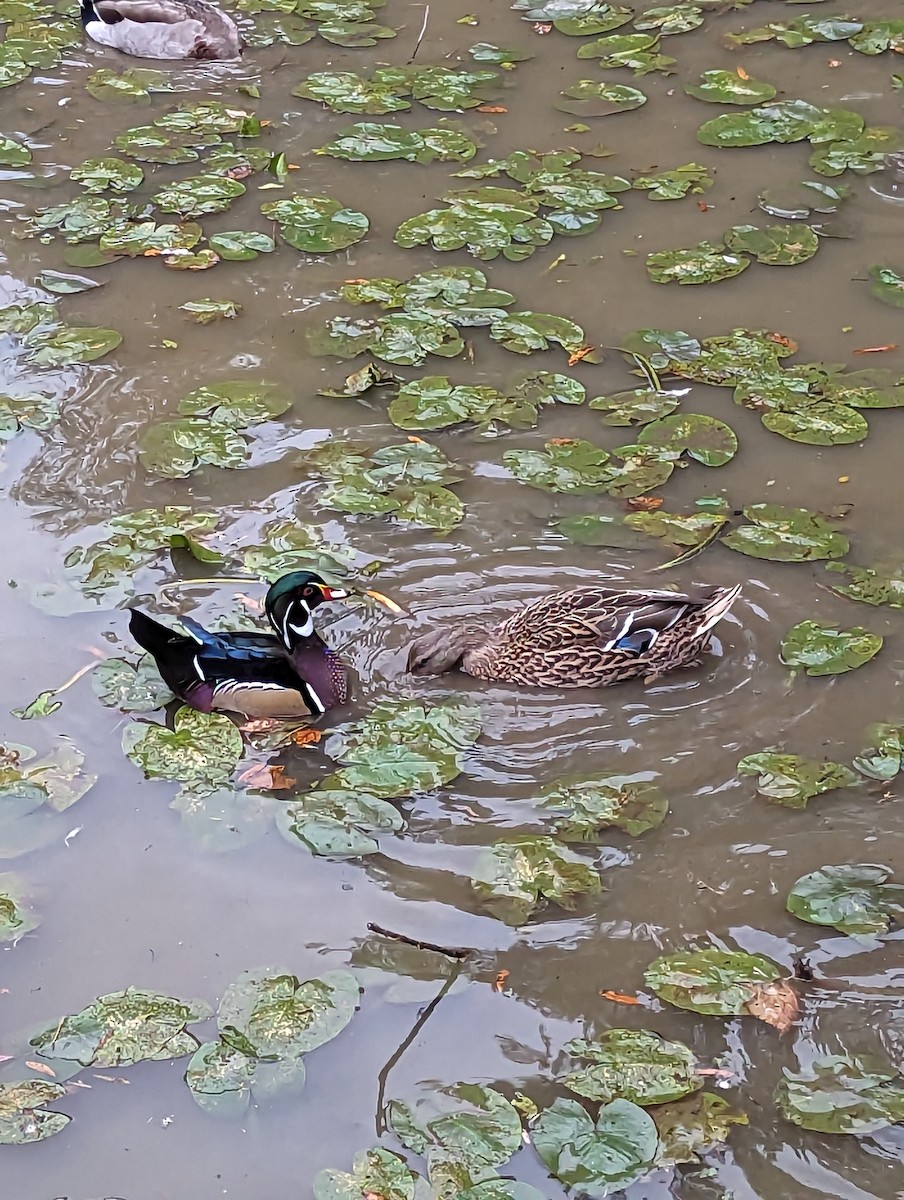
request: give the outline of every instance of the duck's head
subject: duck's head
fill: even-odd
[[[285,646],[290,651],[300,642],[315,635],[313,612],[318,605],[326,601],[344,600],[358,593],[353,589],[328,584],[314,572],[298,570],[284,575],[269,587],[265,600],[265,610],[270,623]],[[378,592],[369,590],[359,593],[371,597],[392,611],[402,611],[397,604]]]

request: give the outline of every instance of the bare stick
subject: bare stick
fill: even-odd
[[[413,62],[423,41],[426,31],[430,13],[430,4],[425,4],[423,23],[419,34],[411,57],[408,62]]]
[[[460,961],[474,953],[473,949],[462,947],[448,947],[413,938],[398,932],[393,931],[374,923],[367,923],[367,929],[384,937],[401,942],[416,948],[435,952]]]

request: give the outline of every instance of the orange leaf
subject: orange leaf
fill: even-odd
[[[751,999],[747,1002],[746,1007],[750,1014],[776,1028],[783,1034],[792,1026],[800,1011],[800,1006],[796,993],[787,981],[781,980],[767,985],[755,988]]]
[[[357,279],[349,279],[342,281],[348,285],[362,285],[370,281],[366,280],[368,279],[359,278]]]
[[[415,435],[408,435],[406,440],[412,443],[426,444],[426,440]]]
[[[500,994],[504,989],[505,980],[509,977],[510,973],[507,969],[502,969],[496,976],[492,989]]]
[[[614,991],[608,990],[599,992],[599,995],[603,998],[616,1003],[628,1005],[640,1005],[641,1001],[637,998]]]
[[[582,361],[594,351],[594,347],[589,345],[584,345],[573,351],[570,355],[568,361],[568,366],[572,366]]]
[[[697,206],[699,211],[703,213],[710,211],[714,206],[707,203],[703,201],[697,201]]]
[[[287,790],[294,786],[296,780],[285,775],[285,768],[281,765],[272,765],[261,763],[256,763],[247,768],[239,777],[240,782],[246,783],[250,788],[266,790]]]
[[[785,335],[773,332],[767,334],[768,339],[781,346],[788,349],[793,353],[796,353],[799,347],[795,341]]]
[[[315,729],[300,729],[293,732],[291,740],[294,744],[300,746],[318,744],[324,735],[322,731]]]
[[[740,79],[745,80],[749,80],[750,76],[749,75],[744,68],[739,66],[736,73]]]
[[[646,496],[632,497],[626,501],[626,507],[631,511],[648,511],[657,509],[661,507],[663,503],[662,497]]]
[[[35,1061],[30,1061],[26,1060],[25,1066],[32,1070],[48,1076],[52,1078],[56,1078],[56,1075],[53,1069],[47,1064]]]
[[[568,438],[549,438],[549,445],[560,446],[569,445],[573,443],[574,439]]]
[[[476,110],[478,112],[484,113],[499,114],[506,113],[509,111],[506,107],[499,105],[479,105]]]
[[[897,344],[888,344],[872,347],[860,348],[853,350],[853,354],[866,354],[879,353],[896,350],[898,348]]]

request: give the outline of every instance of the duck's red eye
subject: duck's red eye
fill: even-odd
[[[313,596],[315,593],[315,589],[311,585],[307,585],[303,591],[303,595],[307,597]]]

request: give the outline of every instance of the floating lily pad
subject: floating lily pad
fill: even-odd
[[[604,411],[603,424],[615,426],[627,426],[633,424],[645,424],[670,414],[679,406],[681,396],[685,393],[677,391],[673,392],[647,388],[639,388],[632,391],[617,393],[611,396],[599,396],[590,400],[589,408]]]
[[[869,431],[868,423],[862,415],[843,404],[827,402],[818,402],[783,408],[762,414],[761,420],[765,428],[790,440],[810,445],[844,445],[857,443],[865,439]]]
[[[736,226],[727,231],[724,238],[725,244],[730,250],[754,254],[757,262],[769,265],[795,265],[814,257],[819,247],[819,239],[815,231],[808,225],[798,223],[793,225],[778,225],[760,229],[751,225]]]
[[[767,751],[748,755],[740,760],[737,768],[739,774],[757,776],[756,791],[775,802],[789,808],[804,808],[810,799],[832,790],[854,786],[858,781],[856,776],[849,768],[834,762],[813,760],[797,755]]]
[[[785,1117],[799,1127],[820,1133],[841,1134],[870,1134],[904,1119],[904,1083],[894,1069],[868,1059],[833,1055],[814,1059],[799,1075],[784,1069],[784,1077],[775,1092],[776,1103]]]
[[[704,20],[702,8],[694,3],[677,3],[671,5],[651,8],[634,17],[634,27],[641,30],[654,29],[664,36],[678,34],[692,30],[700,26]]]
[[[0,944],[9,943],[15,944],[21,938],[39,926],[40,919],[27,902],[25,888],[21,880],[10,874],[0,874]],[[0,1145],[4,1140],[0,1132]],[[2,1128],[2,1118],[0,1118],[0,1128]]]
[[[870,267],[869,276],[872,283],[871,291],[872,295],[886,304],[896,307],[904,307],[904,277],[898,271],[891,267],[881,266]]]
[[[37,760],[34,749],[10,743],[0,745],[0,859],[10,859],[39,848],[58,836],[65,837],[65,829],[57,819],[57,815],[67,810],[90,790],[98,777],[81,771],[85,756],[68,741],[61,741],[52,752]]]
[[[32,152],[25,144],[14,138],[0,134],[0,165],[15,167],[28,165],[32,160]]]
[[[615,827],[635,836],[662,824],[668,811],[668,803],[655,786],[614,773],[548,785],[539,794],[539,804],[552,815],[556,835],[566,842],[595,841],[602,830]]]
[[[887,867],[867,864],[844,864],[823,867],[796,880],[788,896],[787,909],[794,915],[812,924],[830,926],[845,934],[869,938],[887,933],[893,919],[904,914],[904,885],[888,883],[891,872]]]
[[[323,253],[345,248],[361,240],[369,228],[368,218],[362,213],[345,207],[337,200],[324,196],[304,197],[296,195],[261,205],[261,212],[278,223],[283,239],[297,249],[311,253]]]
[[[738,275],[750,266],[751,260],[723,246],[719,246],[704,240],[694,247],[656,252],[647,256],[647,270],[650,277],[655,283],[703,284],[721,281]]]
[[[517,63],[530,60],[535,56],[525,51],[507,47],[503,48],[491,43],[482,42],[471,46],[468,50],[469,55],[477,62],[484,62],[501,66],[505,69],[509,69]]]
[[[760,988],[779,979],[782,973],[780,968],[765,958],[742,952],[726,952],[712,948],[682,952],[656,959],[645,971],[645,982],[660,998],[680,1008],[704,1015],[735,1016],[747,1013],[749,1004]]]
[[[209,246],[221,259],[228,261],[251,261],[260,254],[274,252],[275,246],[273,239],[267,234],[251,231],[231,231],[210,235]]]
[[[286,412],[291,406],[291,402],[279,386],[262,382],[228,381],[213,385],[205,385],[191,392],[179,402],[179,412],[188,417],[209,417],[213,423],[237,429],[270,421]]]
[[[835,177],[847,170],[863,175],[881,170],[885,164],[885,157],[888,153],[900,149],[903,140],[901,132],[893,127],[871,127],[864,130],[858,137],[848,140],[840,140],[821,145],[817,145],[810,157],[809,163],[813,170],[824,176]]]
[[[400,831],[403,826],[403,820],[397,809],[378,797],[344,789],[318,788],[280,807],[277,816],[277,826],[290,844],[301,845],[312,854],[340,858],[351,858],[378,852],[380,846],[374,834]]]
[[[843,184],[833,185],[823,181],[803,180],[765,189],[758,197],[758,206],[769,215],[787,220],[807,220],[814,214],[829,214],[837,212],[842,202],[850,196],[850,188]]]
[[[522,925],[543,901],[553,902],[566,909],[575,908],[580,894],[595,894],[602,890],[599,875],[590,862],[549,837],[533,836],[499,842],[481,852],[471,878],[472,888],[484,903],[508,925]]]
[[[894,568],[883,570],[858,567],[851,564],[827,563],[825,569],[846,576],[850,582],[846,584],[834,583],[829,584],[832,591],[858,601],[875,606],[887,605],[892,608],[904,608],[904,568]]]
[[[646,1107],[679,1099],[703,1087],[703,1079],[695,1074],[696,1057],[684,1043],[663,1040],[659,1034],[646,1030],[609,1029],[594,1040],[573,1039],[565,1044],[565,1052],[589,1064],[567,1074],[561,1080],[565,1087],[580,1096],[605,1103],[618,1098]]]
[[[386,161],[400,159],[422,163],[437,161],[466,161],[476,154],[476,144],[458,130],[438,128],[407,132],[397,125],[374,123],[359,123],[345,130],[315,153],[355,161]]]
[[[293,95],[318,101],[334,112],[379,114],[410,109],[411,105],[405,97],[411,95],[410,72],[403,68],[386,67],[375,69],[368,80],[352,72],[316,72],[310,75],[293,90]]]
[[[153,196],[153,201],[162,211],[178,213],[182,218],[195,218],[202,215],[225,211],[233,200],[244,194],[246,189],[241,182],[221,175],[201,175],[168,184]]]
[[[649,194],[649,199],[657,201],[678,199],[688,194],[701,194],[710,188],[714,182],[707,169],[696,163],[689,163],[678,167],[673,170],[658,172],[654,174],[635,178],[632,185],[635,189],[646,190]]]
[[[140,436],[138,444],[139,459],[147,471],[169,478],[183,478],[202,465],[209,465],[224,468],[238,468],[244,466],[247,459],[247,442],[238,430],[226,424],[214,422],[203,417],[187,418],[164,421],[148,427]]]
[[[531,1129],[532,1141],[540,1157],[549,1169],[564,1185],[590,1197],[604,1197],[622,1190],[645,1175],[653,1167],[658,1145],[656,1126],[644,1109],[626,1100],[615,1100],[600,1109],[596,1122],[578,1102],[559,1098],[540,1114]]]
[[[59,406],[57,401],[49,396],[29,395],[19,397],[0,395],[0,443],[10,440],[15,434],[23,429],[45,430],[53,426],[59,417]]]
[[[814,676],[836,675],[853,670],[869,661],[881,650],[884,639],[860,627],[844,630],[838,629],[829,624],[807,620],[793,627],[781,642],[780,659],[787,666],[804,669],[807,675]]]
[[[767,144],[772,142],[783,143],[797,142],[808,138],[823,116],[824,110],[801,100],[789,100],[756,107],[744,112],[723,114],[705,123],[698,130],[697,137],[701,144],[722,147],[741,147]]]
[[[504,465],[523,483],[545,490],[576,494],[583,494],[606,490],[612,478],[609,452],[582,439],[558,439],[546,443],[544,450],[515,450],[506,452],[503,456]]]
[[[182,1001],[156,992],[130,987],[125,990],[101,996],[78,1013],[63,1017],[29,1041],[42,1057],[77,1062],[83,1066],[118,1067],[145,1061],[165,1061],[193,1054],[198,1045],[197,1039],[186,1030],[186,1025],[207,1019],[213,1013],[204,1001]]]
[[[318,977],[303,981],[291,974],[271,974],[266,971],[247,971],[226,989],[218,1009],[218,1023],[221,1029],[232,1028],[245,1037],[257,1055],[291,1059],[310,1052],[335,1038],[350,1022],[359,1004],[360,990],[355,976],[348,970],[331,970]]]
[[[829,519],[811,510],[768,504],[749,505],[743,510],[745,518],[752,523],[739,526],[721,539],[723,545],[752,557],[789,562],[842,558],[849,550],[849,540],[834,529]]]
[[[199,153],[192,143],[197,140],[190,134],[173,133],[154,126],[133,127],[114,138],[114,148],[122,155],[139,161],[172,165],[197,161]],[[215,133],[210,138],[200,138],[200,144],[215,144],[219,139]]]
[[[412,95],[419,103],[431,109],[445,111],[467,110],[479,107],[492,92],[499,78],[496,71],[431,66],[412,69]]]
[[[553,225],[536,214],[537,201],[519,197],[516,204],[469,199],[456,199],[447,208],[433,209],[403,221],[396,232],[395,242],[402,247],[431,244],[436,250],[447,251],[465,248],[476,257],[484,261],[496,258],[500,253],[508,259],[519,260],[531,255],[536,247],[548,243],[554,235]]]
[[[490,326],[490,337],[502,344],[507,349],[517,353],[528,354],[534,351],[549,349],[549,342],[555,342],[567,351],[573,352],[582,347],[585,339],[584,330],[576,323],[566,318],[544,313],[522,311],[506,314],[495,319]]]
[[[684,1163],[698,1163],[702,1155],[728,1141],[732,1125],[745,1125],[749,1124],[747,1114],[732,1111],[727,1101],[720,1096],[703,1092],[656,1108],[652,1115],[660,1138],[657,1166],[673,1166]]]
[[[416,1185],[420,1179],[408,1167],[402,1158],[380,1147],[376,1147],[361,1152],[356,1156],[352,1173],[331,1169],[320,1170],[313,1182],[314,1200],[365,1200],[369,1197],[376,1196],[390,1200],[414,1200]]]
[[[504,1164],[521,1145],[521,1121],[512,1103],[494,1089],[473,1084],[462,1084],[440,1089],[414,1106],[393,1100],[388,1108],[388,1125],[405,1146],[417,1154],[456,1160],[465,1166],[483,1171]]]
[[[95,98],[106,101],[126,100],[145,101],[149,99],[149,93],[170,91],[174,89],[166,73],[155,69],[141,68],[132,68],[121,72],[101,67],[87,78],[85,85],[87,91]]]
[[[221,319],[235,319],[242,310],[242,306],[233,301],[206,298],[196,301],[189,301],[179,306],[179,311],[184,312],[194,323],[205,325]]]
[[[199,791],[212,790],[229,782],[243,754],[242,736],[231,720],[222,714],[203,714],[183,705],[176,713],[172,730],[157,724],[134,723],[125,727],[122,738],[123,751],[148,777],[183,783]]]
[[[639,89],[630,86],[596,82],[588,80],[581,80],[560,92],[561,99],[554,105],[557,110],[585,118],[604,116],[630,111],[640,107],[647,102],[647,96]]]
[[[46,1080],[31,1079],[0,1083],[0,1145],[21,1145],[41,1141],[61,1131],[72,1120],[68,1115],[47,1109],[43,1106],[65,1097],[67,1089],[63,1086]]]
[[[644,446],[659,447],[685,454],[708,467],[722,466],[732,459],[738,448],[737,437],[728,425],[718,419],[700,414],[687,413],[665,417],[645,425],[638,434],[638,443]]]
[[[156,225],[153,221],[144,221],[134,224],[120,225],[104,233],[100,240],[100,248],[104,253],[130,256],[163,255],[192,250],[202,236],[202,228],[194,223]]]
[[[758,105],[770,100],[776,95],[777,89],[771,84],[751,78],[738,72],[721,70],[710,70],[702,72],[699,83],[686,84],[684,88],[686,93],[699,99],[716,103],[743,105]]]
[[[599,65],[605,69],[613,69],[621,67],[633,69],[637,76],[660,70],[669,73],[676,60],[659,53],[659,33],[639,33],[606,36],[581,46],[577,54],[578,59],[594,58],[599,60]]]
[[[174,698],[173,694],[161,678],[154,659],[145,653],[134,667],[123,659],[119,658],[106,659],[95,668],[91,676],[92,687],[95,694],[103,705],[126,712],[146,713],[162,708]]]

